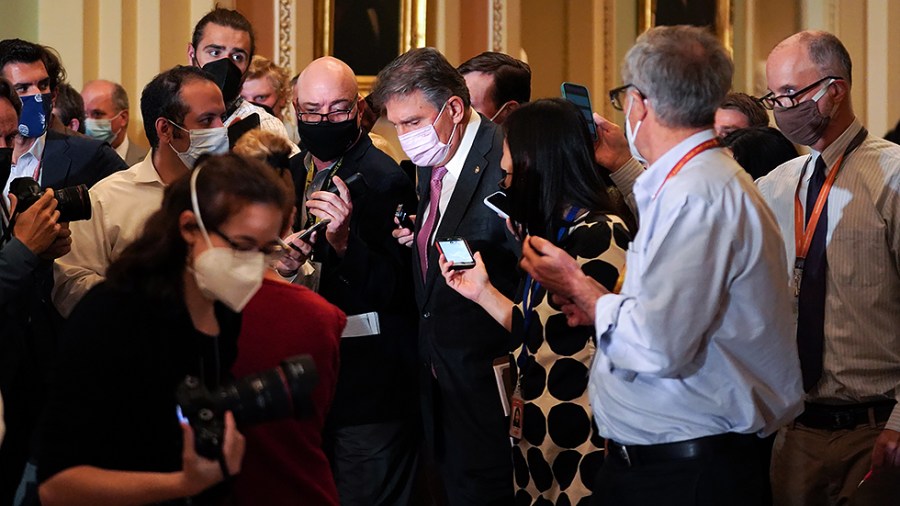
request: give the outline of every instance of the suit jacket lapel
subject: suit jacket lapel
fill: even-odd
[[[54,188],[58,189],[66,186],[66,182],[71,168],[71,159],[67,153],[69,145],[67,136],[48,130],[43,154],[41,158],[41,172],[42,188]]]
[[[413,275],[417,293],[421,292],[425,289],[419,260],[418,241],[416,239],[420,231],[423,220],[419,219],[424,216],[424,212],[430,199],[430,181],[432,168],[428,167],[417,167],[417,187],[416,191],[418,199],[417,212],[417,216],[414,239],[412,246],[413,250]]]
[[[442,217],[434,238],[453,237],[469,206],[476,189],[482,177],[487,161],[485,154],[490,148],[493,137],[486,132],[487,120],[482,118],[476,137],[466,159],[447,208]],[[425,294],[427,300],[440,273],[436,248],[430,248],[429,253],[428,269],[425,279]]]

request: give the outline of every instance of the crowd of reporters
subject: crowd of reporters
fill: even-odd
[[[622,67],[626,82],[609,96],[626,117],[625,130],[595,114],[590,124],[573,102],[552,98],[530,101],[531,68],[506,54],[486,52],[455,68],[434,48],[411,49],[381,69],[370,96],[362,98],[353,69],[334,57],[316,59],[295,76],[257,54],[251,25],[239,12],[217,8],[198,21],[187,51],[190,64],[163,71],[144,86],[139,102],[149,151],[128,138],[129,99],[118,83],[92,80],[77,94],[53,49],[18,39],[0,40],[0,165],[5,185],[0,233],[0,375],[5,433],[0,451],[0,504],[361,504],[844,504],[862,478],[874,485],[855,495],[881,505],[897,491],[881,476],[900,464],[896,342],[882,334],[897,301],[896,187],[900,177],[900,150],[866,135],[849,106],[850,57],[833,35],[806,31],[782,42],[770,55],[769,94],[761,99],[730,91],[733,65],[721,45],[699,28],[656,28],[639,38]],[[871,191],[884,227],[866,235],[866,209],[847,208],[861,228],[834,234],[870,241],[859,246],[885,268],[856,294],[871,305],[864,344],[853,344],[838,316],[819,316],[818,364],[810,362],[789,292],[796,291],[801,323],[814,311],[847,311],[857,257],[842,249],[837,281],[822,281],[834,267],[799,266],[807,287],[819,286],[817,303],[800,290],[788,215],[808,192],[795,145],[808,146],[820,162],[833,162],[833,143],[852,162],[841,174]],[[437,243],[463,239],[474,253],[471,265],[455,265]],[[806,427],[854,439],[840,449],[796,435]],[[381,116],[396,128],[402,153],[370,129]],[[865,373],[845,372],[834,349],[851,349],[842,357]],[[885,176],[880,184],[867,175],[876,157]],[[485,205],[498,190],[505,192],[506,208]],[[844,466],[818,473],[808,459]],[[822,493],[821,479],[840,484]],[[764,107],[775,110],[777,130]]]

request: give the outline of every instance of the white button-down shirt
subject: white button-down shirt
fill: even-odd
[[[691,149],[714,136],[712,129],[693,135],[670,150],[638,177],[634,185],[634,198],[641,217],[641,226],[627,253],[625,281],[621,293],[602,296],[597,303],[595,321],[599,339],[589,387],[592,405],[600,434],[624,444],[654,444],[679,441],[729,432],[769,434],[800,413],[802,390],[799,362],[791,320],[789,286],[781,237],[773,217],[749,177],[737,163],[719,149],[708,150],[691,159],[677,175],[663,183],[673,166]]]
[[[107,268],[138,236],[149,216],[160,208],[165,188],[153,164],[151,153],[140,162],[125,171],[116,172],[100,181],[90,189],[92,216],[91,220],[70,222],[72,241],[71,252],[55,261],[54,270],[53,302],[63,316],[68,316],[79,300],[94,286],[104,280]]]
[[[41,184],[42,174],[38,169],[40,166],[46,140],[46,132],[36,139],[28,151],[20,155],[16,163],[12,165],[10,175],[5,184],[3,195],[9,205],[8,195],[11,182],[15,179],[22,177],[26,177],[33,178],[37,170],[37,183]]]

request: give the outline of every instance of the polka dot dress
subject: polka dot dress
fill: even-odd
[[[536,305],[526,333],[521,301],[513,310],[513,336],[524,336],[523,344],[513,353],[518,360],[522,354],[523,346],[527,347],[527,358],[522,367],[520,385],[524,402],[522,438],[513,449],[515,494],[515,505],[586,505],[590,502],[591,486],[603,460],[602,439],[596,434],[587,391],[590,366],[594,353],[593,326],[570,328],[559,307],[552,303],[544,288],[540,288],[535,294]],[[583,271],[609,289],[614,287],[625,260],[625,250],[630,239],[624,223],[617,217],[603,214],[589,214],[570,227],[561,245],[580,264]]]

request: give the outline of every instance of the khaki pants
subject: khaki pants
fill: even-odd
[[[791,424],[779,430],[772,451],[771,480],[775,506],[842,506],[850,504],[860,482],[870,469],[872,451],[875,441],[885,424],[868,423],[860,425],[853,429],[833,431],[806,427],[799,424]],[[876,504],[896,504],[886,497],[883,502],[879,500]]]

